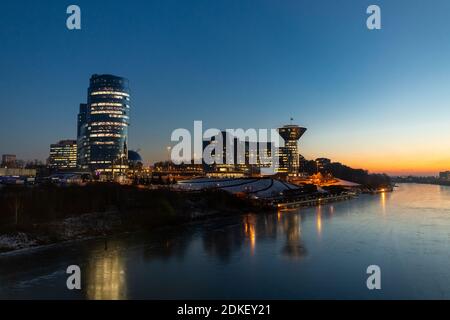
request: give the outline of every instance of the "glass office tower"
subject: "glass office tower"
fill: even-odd
[[[90,85],[88,89],[88,101],[87,105],[80,105],[80,111],[78,121],[78,161],[81,168],[92,170],[98,174],[105,173],[113,175],[125,171],[128,167],[128,152],[127,148],[130,102],[129,87],[128,80],[124,78],[112,75],[93,75],[90,80]]]
[[[49,167],[53,169],[67,170],[68,169],[75,169],[77,162],[77,141],[73,140],[62,140],[55,144],[51,144],[50,146]]]
[[[77,125],[77,167],[81,169],[88,169],[87,157],[88,155],[87,150],[88,146],[87,131],[87,109],[88,111],[87,104],[82,103],[84,104],[80,104]]]

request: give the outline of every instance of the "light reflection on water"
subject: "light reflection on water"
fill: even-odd
[[[249,214],[244,216],[243,217],[243,222],[245,235],[247,239],[248,239],[250,244],[251,254],[253,254],[255,249],[256,243],[256,239],[255,224],[256,218],[254,214]]]
[[[125,299],[127,298],[126,291],[126,268],[121,253],[117,251],[114,251],[110,254],[106,254],[100,257],[94,257],[90,259],[87,266],[86,293],[86,298],[92,300],[114,300]]]
[[[363,299],[450,298],[450,191],[449,187],[422,185],[403,185],[394,192],[362,196],[358,199],[296,210],[275,212],[271,214],[254,214],[222,218],[182,227],[164,229],[145,234],[135,234],[110,239],[105,251],[104,240],[86,241],[18,255],[0,257],[0,298],[124,299],[203,298],[282,298],[293,299],[302,298]],[[83,273],[83,289],[79,292],[68,291],[65,287],[65,268],[71,264],[79,264]],[[365,269],[371,264],[380,265],[382,272],[383,290],[376,292],[367,290]]]
[[[386,192],[382,192],[380,195],[380,203],[383,216],[384,215],[386,215]]]
[[[317,219],[316,217],[317,223],[317,231],[319,236],[321,236],[322,230],[322,205],[319,205],[317,208],[317,214],[316,212]]]

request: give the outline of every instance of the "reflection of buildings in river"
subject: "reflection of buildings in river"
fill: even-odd
[[[316,223],[318,236],[320,237],[322,233],[322,207],[320,204],[317,208],[316,217]]]
[[[386,194],[385,192],[381,192],[380,195],[380,204],[382,211],[383,215],[387,214],[386,213]]]
[[[249,214],[242,217],[242,229],[229,228],[225,225],[218,229],[208,231],[203,234],[203,245],[206,252],[210,254],[218,257],[225,261],[229,259],[233,251],[240,247],[246,242],[252,255],[255,253],[258,238],[271,238],[276,239],[278,235],[285,235],[287,239],[283,252],[289,256],[293,256],[297,257],[302,256],[306,253],[305,249],[301,242],[301,218],[298,212],[294,212],[286,214],[282,212],[277,212],[277,214],[267,214],[263,215]],[[221,230],[226,228],[228,230]]]
[[[127,298],[126,287],[125,265],[122,257],[119,251],[115,250],[107,253],[103,256],[95,257],[90,260],[87,267],[86,282],[85,286],[86,288],[87,299],[94,300],[114,300],[125,299]]]
[[[240,228],[234,228],[235,225],[233,219],[231,225],[224,224],[213,230],[206,230],[203,234],[203,246],[206,252],[211,255],[217,256],[225,262],[229,260],[235,250],[241,248],[243,244],[248,244],[251,254],[254,254],[256,247],[257,236],[270,237],[276,238],[277,231],[276,229],[277,225],[276,216],[270,215],[265,215],[247,214],[242,217]]]
[[[243,225],[245,238],[247,239],[250,246],[251,253],[253,254],[256,246],[257,233],[260,237],[276,239],[277,235],[277,231],[278,219],[281,219],[281,213],[278,213],[277,216],[269,214],[265,215],[258,216],[254,214],[248,214],[243,217]]]
[[[299,214],[288,214],[283,217],[283,230],[286,235],[286,243],[283,249],[283,253],[290,257],[299,258],[306,255],[306,250],[302,243],[301,238],[301,219]]]
[[[292,215],[287,215],[284,220],[284,230],[286,234],[288,242],[296,241],[300,240],[301,231],[300,226],[300,216],[296,214],[290,214]]]
[[[264,215],[260,217],[263,219],[259,219],[258,220],[258,225],[257,227],[258,235],[262,235],[266,238],[269,238],[276,239],[277,231],[278,215],[279,214],[281,218],[281,213],[277,213],[277,217],[271,214]],[[259,223],[260,220],[261,220],[261,223]]]
[[[255,215],[251,214],[247,214],[249,215],[244,216],[244,232],[247,239],[249,239],[251,253],[254,254],[254,252],[256,244],[256,219]]]
[[[203,247],[206,253],[212,256],[216,256],[224,262],[228,262],[234,251],[241,247],[244,241],[244,237],[240,228],[230,228],[225,224],[219,228],[214,229],[210,230],[206,230],[202,235]]]
[[[183,259],[186,253],[187,249],[192,242],[193,234],[186,229],[182,228],[177,228],[175,229],[157,233],[154,232],[152,235],[156,241],[154,242],[159,244],[154,246],[145,247],[143,256],[147,261],[158,260],[167,260],[175,257],[181,260]]]
[[[334,205],[323,205],[319,204],[316,208],[316,228],[318,236],[321,237],[323,231],[324,223],[323,225],[324,220],[331,220],[333,217],[335,213],[335,209]]]
[[[334,205],[330,205],[329,208],[329,212],[331,218],[334,214]]]

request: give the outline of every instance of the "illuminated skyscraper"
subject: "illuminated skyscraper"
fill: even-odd
[[[87,133],[87,104],[80,104],[79,115],[78,113],[77,130],[77,167],[86,169],[88,167],[87,158],[88,154],[87,153],[88,144]]]
[[[50,146],[49,167],[55,169],[61,170],[68,169],[75,169],[77,165],[77,140],[62,140],[57,143]]]
[[[78,161],[80,168],[89,169],[98,173],[108,173],[110,174],[120,172],[128,167],[127,161],[128,153],[127,147],[128,139],[129,112],[130,108],[129,102],[130,100],[128,80],[124,78],[111,75],[93,75],[90,80],[90,85],[88,89],[88,101],[87,105],[81,104],[78,119]]]
[[[287,125],[278,129],[279,134],[284,140],[284,147],[280,147],[278,151],[279,163],[278,172],[290,175],[298,175],[299,171],[299,162],[298,141],[306,131],[308,129],[295,125]]]

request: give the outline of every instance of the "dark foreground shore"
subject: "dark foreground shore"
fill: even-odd
[[[180,224],[203,219],[208,217],[241,214],[260,210],[247,201],[220,190],[213,190],[194,193],[176,192],[169,189],[152,189],[112,184],[93,184],[85,186],[56,187],[51,185],[27,188],[28,187],[14,186],[2,189],[0,193],[0,253],[27,248],[74,240],[96,237],[105,237],[120,233],[154,229],[160,227]]]

